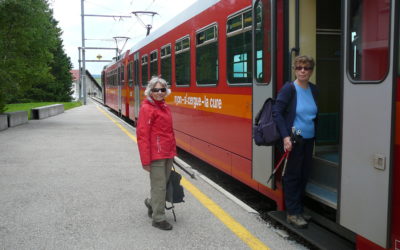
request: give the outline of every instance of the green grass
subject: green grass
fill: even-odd
[[[50,105],[55,104],[64,104],[64,109],[66,110],[74,108],[82,105],[82,103],[80,102],[41,102],[39,103],[27,103],[11,104],[7,104],[5,107],[5,112],[25,111],[29,112],[28,113],[28,119],[32,119],[30,117],[30,110],[33,108]]]
[[[97,83],[101,85],[102,84],[101,81],[101,76],[100,78],[96,78],[94,79],[98,82]]]

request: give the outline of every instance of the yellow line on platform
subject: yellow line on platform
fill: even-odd
[[[181,183],[186,190],[187,190],[201,203],[213,214],[231,230],[235,234],[245,243],[252,249],[266,249],[264,250],[270,249],[265,244],[256,237],[249,232],[246,228],[239,223],[227,213],[218,205],[191,183],[187,179],[182,176]],[[98,109],[107,117],[112,121],[126,134],[134,141],[137,143],[137,138],[127,130],[117,121],[108,114],[102,109],[97,106]]]
[[[253,235],[243,226],[228,214],[218,205],[203,193],[199,189],[189,182],[186,178],[182,177],[181,184],[207,208],[212,213],[222,222],[234,233],[252,249],[270,249],[266,245]]]
[[[99,110],[107,117],[112,121],[126,134],[134,141],[137,143],[137,138],[133,135],[126,129],[117,121],[113,118],[106,112],[98,106],[97,107],[98,111]]]

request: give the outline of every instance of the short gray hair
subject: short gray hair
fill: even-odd
[[[310,69],[314,69],[315,63],[314,59],[310,56],[305,55],[302,55],[298,56],[294,59],[292,67],[293,67],[293,69],[300,64],[304,64],[310,67],[312,68]]]
[[[151,80],[148,83],[144,92],[145,96],[150,96],[151,89],[153,89],[157,83],[160,83],[163,87],[167,89],[166,96],[168,96],[171,92],[171,91],[168,86],[167,82],[163,78],[156,76],[152,76]]]

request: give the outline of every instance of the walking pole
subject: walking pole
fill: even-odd
[[[292,143],[292,148],[296,142],[295,137],[295,132],[296,130],[294,126],[292,128],[292,132],[290,136],[290,139]],[[283,178],[286,170],[287,162],[289,155],[290,151],[287,151],[287,154],[285,159],[284,166],[282,172],[282,176]]]
[[[284,153],[278,163],[274,169],[272,173],[267,181],[267,185],[269,182],[275,174],[279,168],[282,162],[288,154],[290,152],[288,151]]]
[[[290,151],[287,151],[287,154],[285,159],[284,166],[282,172],[282,177],[284,177],[287,164],[288,159],[289,157]]]
[[[292,140],[292,149],[293,151],[293,147],[296,145],[297,141],[296,136],[300,136],[301,132],[301,130],[299,129],[296,131],[295,127],[292,127],[291,142]],[[290,151],[287,151],[287,154],[285,159],[284,166],[282,172],[282,177],[284,177],[286,169],[287,163],[289,157]]]

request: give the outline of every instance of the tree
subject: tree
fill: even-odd
[[[71,64],[70,60],[63,51],[61,36],[61,31],[57,26],[57,21],[54,20],[52,11],[50,9],[47,0],[0,0],[0,113],[4,110],[4,103],[34,101],[51,101],[68,100],[67,96],[72,80],[69,72],[71,68]]]
[[[71,101],[71,95],[73,91],[71,90],[72,80],[72,76],[70,72],[72,68],[72,64],[69,57],[65,53],[63,47],[61,36],[63,32],[57,27],[58,23],[55,19],[51,17],[51,23],[55,31],[56,35],[56,46],[50,52],[52,53],[53,57],[52,61],[49,64],[50,68],[50,72],[53,77],[47,81],[35,84],[31,88],[28,92],[24,94],[25,99],[29,99],[37,101],[61,101],[66,102]]]

